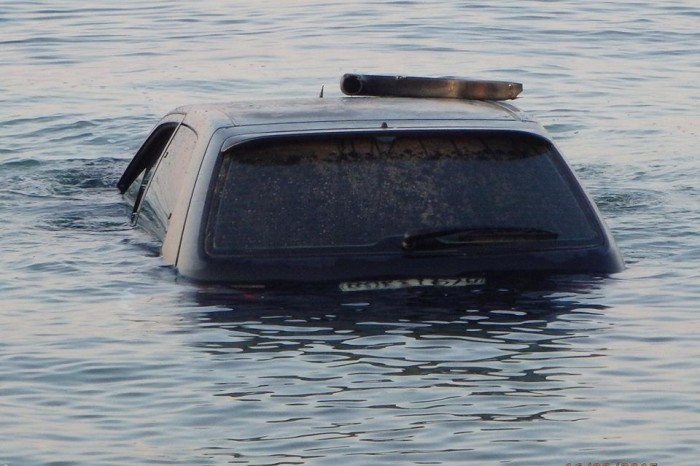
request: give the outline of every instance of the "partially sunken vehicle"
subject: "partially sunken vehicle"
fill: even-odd
[[[199,281],[224,283],[240,287],[330,283],[344,291],[419,286],[479,286],[504,276],[548,276],[560,274],[608,274],[623,270],[624,262],[596,207],[542,127],[503,99],[514,99],[523,88],[516,83],[438,78],[344,75],[340,87],[348,97],[245,102],[181,107],[166,115],[151,132],[119,180],[118,187],[132,207],[132,221],[162,242],[162,257],[183,276]]]

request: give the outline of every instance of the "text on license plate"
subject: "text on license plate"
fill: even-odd
[[[369,281],[363,281],[341,282],[339,285],[340,290],[345,292],[375,290],[385,290],[420,287],[468,287],[485,285],[487,280],[483,277],[460,277],[456,278],[418,278],[391,280]]]

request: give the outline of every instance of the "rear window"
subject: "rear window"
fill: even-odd
[[[543,138],[524,133],[510,132],[463,133],[277,138],[251,141],[235,146],[224,154],[214,186],[207,225],[206,249],[209,254],[222,255],[265,250],[320,248],[368,248],[392,244],[391,239],[399,240],[406,232],[445,228],[530,228],[557,232],[556,244],[581,244],[597,241],[597,227],[591,226],[590,211],[567,168],[551,144]]]

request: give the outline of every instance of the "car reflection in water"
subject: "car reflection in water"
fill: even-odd
[[[596,330],[595,316],[605,311],[606,306],[595,303],[595,292],[606,279],[586,276],[531,279],[513,279],[508,287],[503,281],[497,285],[468,288],[417,288],[346,293],[330,291],[314,292],[311,287],[302,292],[276,292],[232,289],[218,285],[200,286],[191,298],[201,310],[189,315],[199,327],[216,327],[246,334],[244,338],[238,336],[230,341],[200,342],[201,346],[217,353],[233,349],[244,352],[284,350],[302,350],[313,342],[339,348],[352,339],[392,335],[403,339],[442,338],[457,338],[465,341],[512,345],[515,354],[569,350],[567,339]],[[566,321],[565,325],[556,324],[561,319]],[[570,325],[573,315],[577,325]]]
[[[370,292],[278,293],[232,292],[223,288],[202,288],[187,298],[198,305],[185,316],[188,344],[204,355],[203,370],[196,371],[198,388],[213,396],[218,416],[231,420],[226,425],[226,441],[217,440],[201,451],[238,461],[263,454],[267,464],[307,464],[313,458],[354,458],[357,464],[375,463],[377,458],[405,458],[461,464],[466,456],[494,450],[494,442],[512,442],[513,448],[548,448],[549,440],[572,434],[578,421],[593,418],[599,401],[590,389],[590,371],[605,364],[605,348],[597,347],[591,336],[606,331],[600,315],[606,308],[594,302],[603,279],[577,277],[505,286],[450,289],[424,288]]]

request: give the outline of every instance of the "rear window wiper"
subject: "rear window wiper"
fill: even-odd
[[[525,227],[458,227],[408,232],[403,236],[401,244],[402,248],[407,251],[419,249],[435,249],[446,248],[476,243],[489,243],[544,240],[552,240],[558,238],[558,233],[544,229]]]

